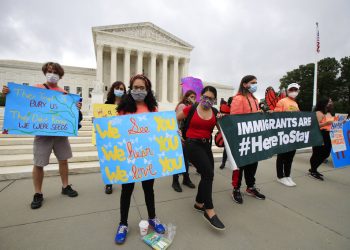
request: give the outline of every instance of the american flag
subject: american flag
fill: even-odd
[[[316,42],[316,52],[319,53],[320,51],[320,40],[319,33],[318,22],[316,22],[316,35],[317,33]]]

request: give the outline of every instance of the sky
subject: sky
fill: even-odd
[[[84,0],[65,0],[57,1],[27,0],[0,0],[0,59],[8,59],[38,62],[56,61],[64,65],[95,68],[96,64],[91,27],[98,26],[143,22],[151,22],[194,46],[191,56],[189,74],[205,81],[229,85],[237,89],[242,77],[249,74],[256,75],[258,82],[257,97],[262,98],[266,87],[271,86],[277,89],[281,78],[288,72],[304,64],[316,61],[316,29],[315,22],[319,23],[321,50],[317,58],[334,57],[338,59],[350,55],[350,0],[263,0],[114,0]]]

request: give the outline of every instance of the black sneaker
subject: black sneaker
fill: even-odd
[[[311,169],[307,170],[309,171],[309,175],[310,174],[313,172],[317,174],[322,177],[323,177],[323,174],[322,174],[316,170],[317,171],[312,171]]]
[[[265,200],[265,196],[264,195],[260,193],[258,189],[254,187],[250,187],[252,188],[247,188],[246,190],[247,194],[260,200]]]
[[[309,175],[311,177],[318,180],[323,181],[324,181],[324,180],[323,176],[320,175],[316,172],[310,172]]]
[[[180,185],[179,181],[173,181],[172,185],[173,189],[177,192],[182,192],[182,189]]]
[[[66,195],[70,197],[74,197],[78,196],[78,192],[72,189],[71,186],[72,185],[67,185],[67,187],[63,188],[62,186],[62,192],[60,192],[64,195]]]
[[[209,222],[212,227],[218,230],[225,230],[225,226],[224,225],[217,216],[218,215],[215,215],[211,218],[210,219],[206,212],[205,211],[203,217]]]
[[[31,208],[33,209],[37,209],[41,207],[42,206],[43,198],[43,194],[37,193],[35,193],[33,199],[32,203],[31,204]]]
[[[225,168],[225,164],[221,164],[219,168],[222,169],[224,169]]]
[[[195,189],[195,186],[189,178],[186,180],[184,180],[182,184],[192,189]]]
[[[112,184],[108,184],[106,185],[105,186],[105,193],[108,194],[112,194],[113,191]]]
[[[201,207],[200,207],[196,204],[194,204],[194,209],[199,212],[205,212],[205,208],[204,205]]]
[[[232,196],[233,201],[234,201],[239,204],[242,204],[243,202],[242,196],[240,190],[241,189],[233,189]]]

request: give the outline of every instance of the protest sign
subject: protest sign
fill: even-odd
[[[203,88],[203,84],[201,80],[197,78],[191,77],[186,77],[181,79],[182,91],[183,95],[189,90],[193,90],[196,94],[196,101],[199,102],[200,100],[201,92]]]
[[[341,136],[339,136],[343,140],[344,144],[342,147],[338,147],[340,142],[336,139],[331,140],[332,144],[332,150],[331,152],[334,168],[338,168],[343,167],[350,166],[350,120],[347,120],[346,122],[341,125]],[[339,130],[339,125],[335,124],[333,127],[333,124],[331,130],[330,134],[336,130],[334,129]],[[335,135],[332,135],[333,139],[339,137]],[[334,147],[333,143],[335,143],[336,147],[335,146],[336,152],[333,147]],[[339,131],[335,132],[339,135]],[[345,149],[339,151],[340,148]]]
[[[68,94],[64,94],[60,92],[51,90],[28,86],[12,83],[8,83],[9,92],[6,96],[6,102],[4,118],[3,134],[41,135],[42,136],[78,136],[78,126],[79,112],[76,104],[80,99],[80,95]]]
[[[93,119],[97,118],[108,117],[117,116],[118,114],[116,109],[117,107],[117,105],[111,104],[93,104]],[[92,129],[92,144],[95,145],[96,145],[96,132],[94,126]]]
[[[142,181],[185,172],[185,167],[182,149],[181,140],[178,134],[178,128],[174,110],[166,112],[156,112],[99,118],[94,119],[94,125],[96,132],[96,141],[102,177],[105,184],[122,184]]]
[[[233,156],[234,160],[238,167],[243,166],[272,157],[273,155],[315,145],[321,145],[323,141],[319,128],[315,113],[311,112],[277,112],[273,113],[256,113],[226,116],[219,120],[220,127],[221,127]]]
[[[330,135],[331,142],[332,144],[332,148],[333,152],[337,152],[344,151],[346,150],[346,146],[343,134],[343,124],[345,123],[347,116],[347,114],[335,114],[334,121],[331,126]]]

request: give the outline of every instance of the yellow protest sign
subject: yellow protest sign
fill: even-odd
[[[117,116],[118,114],[116,110],[117,106],[118,105],[110,104],[93,104],[93,118],[97,118],[108,117]],[[93,126],[92,133],[92,144],[95,145],[96,145],[96,132],[94,127]]]

